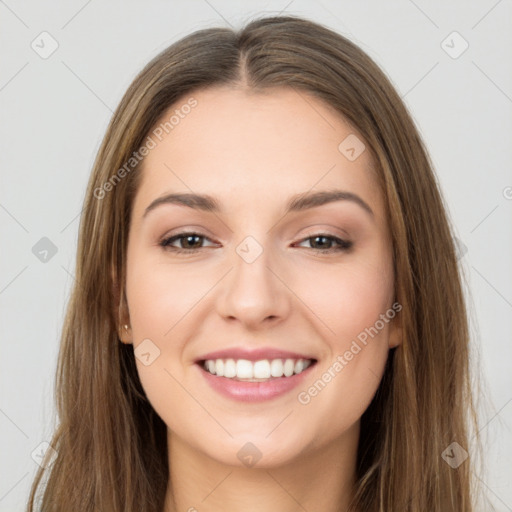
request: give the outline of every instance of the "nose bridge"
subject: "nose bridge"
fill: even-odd
[[[233,269],[229,274],[226,282],[219,312],[225,317],[234,317],[245,323],[256,323],[261,322],[270,317],[277,318],[285,316],[289,305],[286,289],[274,273],[280,271],[274,267],[276,259],[271,257],[272,253],[268,246],[265,247],[264,235],[259,235],[261,242],[254,236],[248,234],[235,248],[235,253],[233,257]]]

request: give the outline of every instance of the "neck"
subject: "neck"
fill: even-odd
[[[346,512],[354,492],[359,423],[356,423],[340,437],[319,448],[313,447],[286,464],[273,467],[245,467],[226,465],[197,450],[168,430],[168,437],[170,477],[164,512],[262,512],[270,510],[289,512],[321,510],[325,512]]]

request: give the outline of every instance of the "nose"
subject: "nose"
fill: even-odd
[[[221,292],[217,299],[217,311],[222,317],[231,322],[240,322],[246,329],[255,330],[270,325],[275,325],[283,321],[290,314],[292,293],[286,285],[281,272],[276,264],[270,261],[269,251],[263,250],[253,262],[241,251],[233,256],[233,267],[221,284]]]

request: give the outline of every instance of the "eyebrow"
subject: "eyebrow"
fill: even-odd
[[[294,195],[288,200],[285,213],[302,211],[337,201],[343,200],[352,202],[358,205],[366,211],[370,216],[374,217],[374,213],[370,207],[362,198],[355,194],[347,191],[337,190],[327,190],[329,191],[310,192]],[[163,204],[174,204],[212,213],[221,213],[220,203],[213,197],[208,195],[201,195],[193,193],[170,193],[155,199],[144,211],[143,217],[146,217],[148,213]]]

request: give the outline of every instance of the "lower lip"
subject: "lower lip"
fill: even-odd
[[[272,378],[264,382],[256,382],[240,381],[214,375],[203,368],[201,363],[197,365],[199,369],[210,386],[219,393],[227,397],[238,401],[249,402],[259,402],[272,399],[285,394],[289,392],[301,383],[317,362],[313,362],[309,367],[299,374],[288,377]]]

